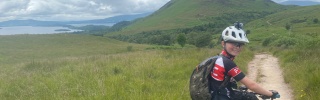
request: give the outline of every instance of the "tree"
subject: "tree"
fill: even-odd
[[[211,43],[212,38],[211,34],[206,33],[204,34],[198,34],[200,35],[196,38],[195,45],[195,46],[199,48],[207,46]]]
[[[178,35],[177,40],[178,44],[182,47],[184,47],[186,43],[186,37],[184,33],[182,33]]]
[[[313,21],[314,23],[318,23],[318,19],[316,17]]]
[[[149,36],[146,41],[147,42],[151,44],[166,45],[172,45],[175,41],[170,34],[162,33],[161,34],[152,36]]]

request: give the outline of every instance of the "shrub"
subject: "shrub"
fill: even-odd
[[[302,23],[307,21],[307,19],[295,19],[290,21],[292,23]]]
[[[184,46],[186,43],[186,37],[184,33],[182,33],[178,35],[177,40],[178,44],[182,47],[184,47]]]
[[[313,20],[314,23],[318,23],[318,19],[316,18],[314,19]]]
[[[275,45],[279,47],[285,47],[294,46],[297,42],[297,40],[293,38],[289,37],[282,37],[282,38],[275,41]]]
[[[263,46],[267,46],[272,42],[278,39],[274,36],[271,36],[263,40],[262,44]]]
[[[210,34],[204,33],[206,34],[202,34],[197,37],[195,42],[195,46],[199,48],[207,46],[211,43],[212,37]]]

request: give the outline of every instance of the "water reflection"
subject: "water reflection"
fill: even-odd
[[[63,33],[67,33],[80,31],[82,30],[70,29],[66,27],[42,27],[26,26],[14,26],[12,27],[0,27],[0,35],[7,35],[24,34],[50,34]]]

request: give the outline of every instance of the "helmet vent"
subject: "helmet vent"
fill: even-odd
[[[242,38],[242,33],[239,33],[240,38]]]
[[[232,32],[232,35],[235,39],[236,37],[236,36],[235,32]]]

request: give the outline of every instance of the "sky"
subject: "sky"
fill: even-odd
[[[83,20],[98,19],[102,19],[118,15],[138,14],[143,13],[152,12],[157,10],[165,4],[171,0],[0,0],[0,21],[15,20],[23,20],[30,19],[48,21],[70,21]],[[289,0],[272,0],[276,2],[283,2]],[[316,1],[320,2],[320,0],[303,0],[306,1]]]
[[[171,0],[0,0],[0,21],[3,21],[17,19],[23,20],[28,19],[42,20],[57,21],[84,20],[91,19],[101,19],[118,15],[137,14],[151,12],[155,11]]]

